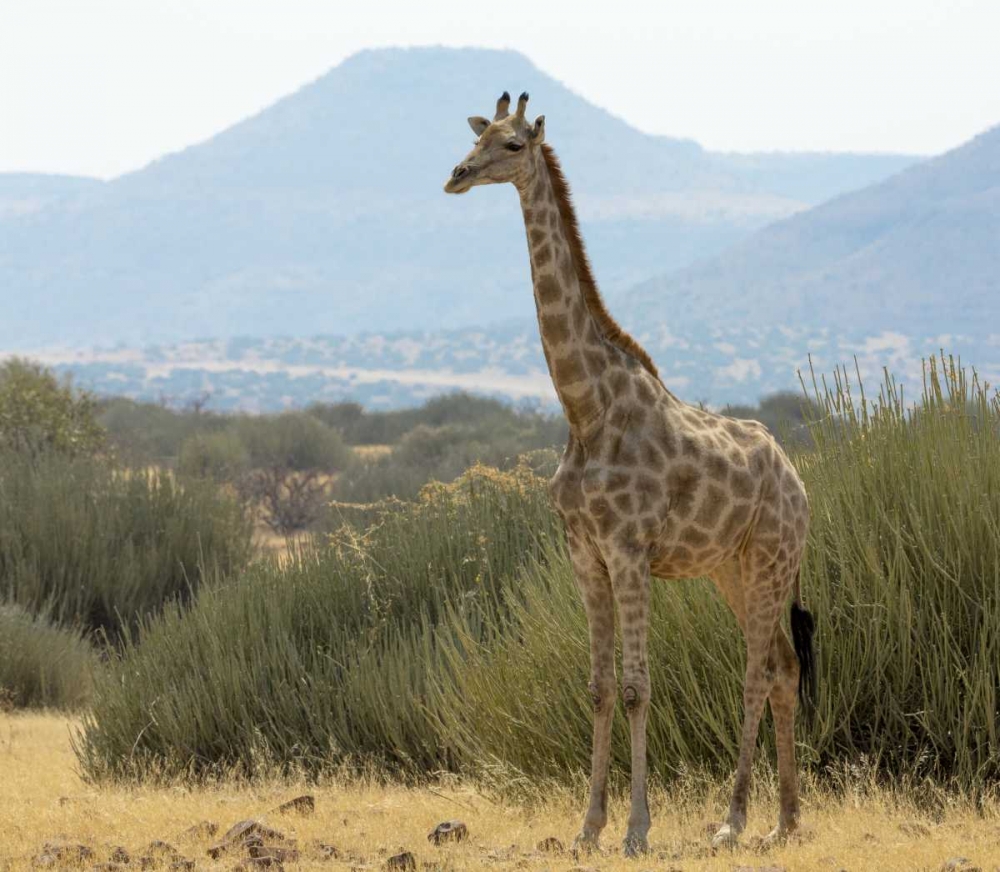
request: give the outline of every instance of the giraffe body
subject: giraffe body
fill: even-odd
[[[747,642],[743,732],[730,812],[712,844],[733,844],[745,825],[750,766],[765,700],[770,700],[777,737],[781,807],[779,823],[770,838],[778,839],[796,826],[798,810],[793,727],[801,660],[810,663],[811,616],[793,605],[794,650],[780,625],[781,612],[794,589],[798,603],[798,574],[808,526],[808,505],[804,487],[791,463],[763,424],[721,416],[683,403],[664,386],[649,355],[610,317],[598,292],[580,236],[567,185],[555,154],[544,142],[544,117],[530,125],[524,118],[526,93],[511,116],[506,91],[493,121],[476,117],[468,120],[480,139],[444,188],[459,194],[478,184],[510,181],[519,191],[527,235],[535,300],[543,351],[571,430],[568,445],[549,489],[554,503],[564,521],[571,560],[589,624],[594,725],[590,801],[577,845],[594,847],[606,822],[606,793],[612,721],[618,687],[614,658],[616,609],[622,633],[622,696],[630,724],[632,760],[631,808],[624,848],[629,855],[645,850],[650,822],[646,794],[646,723],[650,694],[647,648],[650,579],[711,577],[735,615]]]

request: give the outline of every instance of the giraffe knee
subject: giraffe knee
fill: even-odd
[[[629,716],[634,712],[648,707],[650,699],[650,690],[648,680],[636,680],[634,681],[628,681],[623,688],[623,700],[626,712]]]
[[[595,713],[601,713],[609,708],[613,708],[614,704],[616,689],[616,683],[614,679],[603,679],[593,678],[588,687],[592,700]]]

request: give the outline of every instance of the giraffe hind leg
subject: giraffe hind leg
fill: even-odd
[[[726,820],[712,839],[713,848],[734,847],[746,824],[747,805],[753,756],[764,706],[777,678],[777,671],[770,665],[772,641],[779,626],[780,604],[785,601],[789,586],[772,577],[765,577],[744,586],[744,618],[742,622],[747,646],[747,659],[744,690],[744,719],[741,733],[740,750],[729,811]],[[742,577],[746,582],[747,577],[745,569]]]
[[[800,671],[799,661],[784,631],[779,625],[772,641],[768,664],[774,668],[775,680],[769,695],[769,699],[775,731],[778,765],[780,808],[778,824],[764,840],[763,847],[781,843],[787,835],[797,828],[799,817],[798,783],[794,739],[794,730],[796,702]]]

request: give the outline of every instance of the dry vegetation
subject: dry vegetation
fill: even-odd
[[[0,715],[0,871],[28,870],[46,842],[84,844],[95,852],[83,868],[107,861],[118,845],[137,858],[154,839],[169,842],[201,869],[233,869],[239,858],[231,853],[213,861],[205,853],[215,838],[183,832],[203,821],[218,823],[221,832],[239,820],[261,814],[304,792],[315,795],[315,814],[267,815],[266,823],[297,842],[300,860],[286,863],[289,868],[384,869],[388,858],[402,851],[413,852],[418,869],[570,870],[574,868],[716,870],[783,868],[787,870],[939,870],[949,859],[963,857],[985,871],[1000,868],[1000,807],[992,803],[978,810],[960,802],[944,802],[932,816],[923,811],[927,796],[901,797],[872,788],[834,795],[813,787],[806,791],[803,837],[763,856],[751,850],[752,834],[765,832],[777,807],[768,776],[761,777],[744,850],[712,856],[704,826],[724,808],[725,785],[680,787],[653,794],[652,854],[645,860],[625,861],[616,850],[628,810],[622,800],[613,803],[603,854],[575,859],[569,851],[539,852],[538,843],[552,836],[569,846],[580,819],[584,790],[564,788],[537,792],[521,804],[500,799],[487,790],[453,780],[418,789],[330,779],[314,785],[274,779],[203,787],[94,787],[80,780],[70,742],[75,723],[53,714]],[[427,834],[438,822],[458,818],[469,826],[468,841],[436,848],[428,843]],[[319,844],[334,845],[339,856],[326,858]]]

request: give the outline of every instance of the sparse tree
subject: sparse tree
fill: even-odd
[[[105,445],[105,432],[97,421],[97,403],[89,392],[74,388],[68,378],[61,380],[49,369],[35,362],[15,357],[0,364],[0,446],[34,454],[46,451],[55,451],[70,455],[89,454],[99,451]]]

